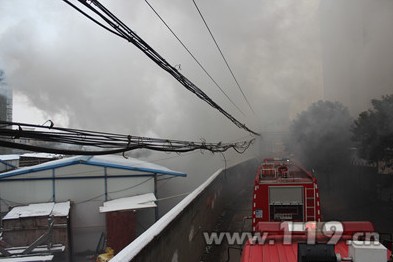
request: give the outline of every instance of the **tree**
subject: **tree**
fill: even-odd
[[[358,147],[359,156],[365,159],[375,161],[393,157],[392,156],[393,146],[393,95],[385,95],[379,100],[375,99],[371,100],[372,108],[359,114],[359,117],[355,120],[352,128],[353,138]]]
[[[338,102],[324,101],[318,101],[310,106],[307,110],[300,113],[296,119],[292,123],[290,130],[290,142],[289,146],[298,159],[302,161],[307,167],[312,168],[325,169],[331,167],[348,163],[350,153],[351,137],[350,129],[352,121],[348,109]]]

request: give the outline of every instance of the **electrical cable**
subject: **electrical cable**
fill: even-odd
[[[145,0],[146,3],[152,10],[163,23],[173,35],[180,43],[189,54],[205,73],[219,89],[227,98],[238,110],[241,114],[242,113],[244,117],[245,115],[244,113],[234,102],[226,93],[221,87],[213,78],[207,71],[204,67],[191,52],[186,46],[179,38],[164,20],[153,7],[147,0]]]
[[[227,173],[227,160],[225,156],[224,152],[220,152],[224,160],[225,165],[224,166],[224,178],[226,178],[226,173],[227,175],[226,171]]]
[[[76,10],[95,23],[103,28],[116,35],[123,38],[125,37],[115,31],[111,29],[99,22],[95,19],[90,16],[79,8],[70,2],[71,1],[66,0],[62,0],[65,2],[75,9]]]
[[[109,192],[106,193],[109,194],[117,193],[129,190],[139,186],[147,182],[152,179],[154,179],[151,177],[133,186],[118,190]],[[94,197],[90,198],[86,200],[81,201],[73,203],[74,204],[80,204],[90,202],[100,197],[105,196],[105,193],[98,195]],[[95,200],[98,201],[102,201],[100,200]]]
[[[188,195],[192,192],[185,192],[187,193],[183,193],[175,195],[174,195],[167,197],[157,199],[155,202],[158,201],[166,200],[175,198]]]
[[[244,124],[243,124],[222,108],[205,93],[193,83],[178,71],[175,67],[170,64],[149,45],[133,31],[128,27],[118,18],[107,9],[97,0],[78,0],[78,1],[104,20],[111,27],[118,32],[117,36],[121,35],[120,37],[125,39],[133,44],[165,71],[166,71],[182,84],[187,89],[214,108],[220,112],[237,126],[255,135],[260,136],[260,134],[250,129]],[[94,21],[96,20],[89,15],[89,19]],[[62,0],[66,3],[69,4],[69,0]]]
[[[179,178],[176,176],[171,176],[171,177],[163,179],[157,180],[159,181],[156,181],[161,183],[157,184],[157,189],[161,189],[162,188],[170,181],[171,181],[171,179],[175,178]],[[161,182],[162,181],[164,182]]]
[[[121,192],[129,190],[137,187],[153,179],[153,177],[151,177],[139,183],[129,187],[122,189],[114,191],[108,192],[108,194],[118,193]]]
[[[212,33],[198,6],[195,1],[196,0],[193,0],[193,2],[199,14],[203,21],[213,40],[223,59],[227,67],[230,72],[240,91],[243,97],[248,105],[250,109],[254,114],[255,116],[255,112],[248,100],[240,85],[226,59],[217,42]]]
[[[231,148],[239,153],[243,153],[255,140],[232,143],[215,143],[197,142],[154,138],[125,135],[85,130],[56,127],[53,125],[49,126],[45,126],[14,122],[0,121],[0,146],[33,151],[69,155],[99,155],[120,153],[143,148],[157,151],[168,152],[188,152],[200,149],[215,152],[223,152]],[[29,139],[36,144],[27,144],[20,140],[21,138],[25,139]],[[33,130],[23,130],[27,128],[36,128]]]

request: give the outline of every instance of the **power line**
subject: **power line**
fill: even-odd
[[[231,74],[246,102],[253,113],[255,114],[255,112],[248,100],[246,96],[236,78],[224,55],[219,46],[211,31],[198,6],[195,1],[196,0],[193,0],[193,2],[199,14],[203,21],[213,40],[223,59],[227,67]]]
[[[179,194],[166,197],[157,199],[155,202],[165,200],[171,199],[183,196],[189,195],[191,192],[185,192],[187,193],[183,193]]]
[[[243,124],[222,108],[205,93],[178,71],[175,67],[170,64],[149,45],[119,19],[96,0],[87,1],[85,0],[77,0],[82,4],[88,8],[106,22],[111,27],[118,32],[117,36],[125,39],[133,44],[144,53],[159,66],[170,74],[182,84],[187,89],[214,108],[220,112],[237,126],[255,135],[260,136],[260,134],[250,129],[244,124]],[[89,17],[90,20],[96,20],[79,9],[75,9],[78,11]],[[69,4],[71,3],[67,0],[62,0]],[[112,33],[112,31],[104,27],[107,30]]]
[[[87,18],[95,23],[101,27],[118,36],[124,38],[122,35],[111,29],[99,22],[95,19],[88,15],[79,8],[67,0],[62,0],[65,2],[82,14]]]
[[[204,67],[191,52],[170,27],[158,13],[153,7],[147,0],[145,0],[146,3],[152,10],[163,23],[174,36],[180,43],[195,61],[206,74],[219,89],[236,108],[245,116],[244,112],[240,109],[226,93],[220,86],[207,71]]]
[[[0,121],[0,146],[40,152],[71,155],[99,155],[120,153],[143,148],[157,151],[168,152],[188,152],[196,150],[205,150],[213,152],[222,152],[231,148],[239,153],[243,153],[252,144],[254,140],[234,143],[213,143],[185,141],[177,140],[153,138],[118,134],[75,129],[55,127],[54,125],[48,126],[35,125],[31,124]],[[29,139],[33,142],[40,142],[36,145],[24,143],[18,139]],[[81,147],[87,147],[88,149],[82,151]],[[38,130],[30,130],[32,127]]]

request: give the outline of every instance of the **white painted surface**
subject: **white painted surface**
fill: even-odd
[[[13,160],[19,160],[20,156],[15,154],[11,154],[7,155],[0,155],[0,160],[6,161]]]
[[[57,154],[45,153],[27,153],[20,155],[23,157],[40,158],[48,158],[46,159],[61,158],[65,156],[63,155]]]
[[[147,208],[152,208],[156,207],[155,201],[157,200],[154,194],[155,193],[148,193],[146,194],[133,196],[131,197],[122,198],[109,201],[103,203],[103,206],[99,208],[100,213],[108,212],[124,210],[138,209]]]
[[[7,213],[3,219],[4,220],[32,217],[47,216],[68,216],[70,208],[70,201],[60,203],[52,203],[54,202],[47,203],[29,204],[31,205],[14,207],[11,211]]]
[[[8,210],[9,205],[5,205],[8,203],[13,206],[20,205],[27,205],[31,203],[40,203],[47,202],[52,200],[52,181],[22,181],[18,182],[14,182],[0,183],[0,191],[2,200],[0,204],[1,206],[1,210]]]
[[[52,215],[55,216],[67,216],[69,215],[70,207],[70,202],[68,201],[64,202],[57,203],[55,204],[53,209],[52,211]]]
[[[30,252],[33,253],[44,253],[50,251],[53,252],[64,252],[65,248],[66,247],[62,245],[60,246],[52,246],[49,251],[47,247],[39,247],[35,248]],[[28,247],[29,246],[25,246],[25,247],[8,248],[6,249],[10,254],[15,255],[19,255],[23,253]]]
[[[1,258],[0,261],[3,262],[26,262],[43,261],[52,261],[54,256],[52,255],[48,255],[44,256],[31,256],[27,257],[11,258]]]
[[[387,249],[382,244],[377,241],[352,241],[350,246],[349,247],[349,257],[352,257],[353,261],[354,262],[386,262],[387,260]]]

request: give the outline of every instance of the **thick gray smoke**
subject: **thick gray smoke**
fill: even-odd
[[[349,107],[351,114],[355,117],[362,111],[366,110],[371,106],[370,100],[393,92],[393,53],[391,49],[393,42],[393,1],[355,0],[321,0],[321,29],[323,56],[323,67],[325,99],[340,102]]]
[[[61,112],[67,115],[70,126],[122,132],[131,132],[137,135],[155,134],[162,137],[201,138],[221,140],[226,137],[216,129],[226,130],[233,139],[244,134],[218,113],[192,95],[133,46],[103,30],[90,22],[60,1],[48,3],[17,1],[6,1],[1,4],[6,16],[1,18],[7,25],[1,32],[1,50],[2,64],[10,76],[15,92],[23,93],[39,108],[48,112]],[[144,3],[126,2],[112,3],[103,1],[108,7],[128,24],[172,64],[181,64],[181,71],[221,105],[252,128],[258,129],[262,120],[286,118],[320,96],[321,92],[320,51],[317,10],[318,4],[301,1],[295,4],[289,1],[275,3],[270,1],[247,3],[240,3],[236,1],[199,4],[246,94],[257,113],[257,119],[248,109],[214,46],[192,3],[152,3],[161,14],[246,114],[247,119],[235,109],[208,79]],[[270,115],[264,112],[270,108]]]
[[[198,141],[203,138],[210,142],[232,141],[248,135],[185,89],[132,45],[98,27],[61,1],[17,0],[2,0],[0,4],[0,68],[4,69],[17,97],[26,97],[26,102],[43,111],[48,119],[60,114],[70,127],[146,136],[150,136]],[[225,109],[253,129],[260,131],[287,131],[289,121],[313,102],[323,98],[325,92],[329,100],[337,100],[336,96],[345,97],[344,93],[330,91],[344,89],[351,85],[336,84],[333,80],[338,74],[334,67],[340,67],[344,70],[358,73],[338,75],[346,83],[345,77],[360,76],[365,70],[356,71],[357,62],[341,64],[338,57],[345,57],[352,62],[358,53],[336,52],[336,46],[331,44],[347,38],[345,32],[334,35],[334,31],[345,27],[335,24],[334,29],[330,25],[342,13],[337,13],[342,1],[313,1],[308,0],[256,1],[197,1],[219,44],[256,113],[251,113],[232,79],[192,3],[188,1],[149,1],[235,102],[245,112],[246,118],[232,106],[167,30],[143,1],[116,1],[101,1],[173,65],[180,64],[181,72],[196,84]],[[204,181],[214,170],[224,165],[222,156],[198,153],[182,156],[154,153],[149,156],[150,160],[169,159],[159,163],[189,173],[188,183],[179,183],[180,191],[187,191]],[[382,48],[383,39],[391,34],[385,30],[390,25],[388,4],[385,0],[384,4],[376,4],[371,18],[376,16],[383,18],[384,31],[379,32],[376,24],[368,31],[373,33],[367,37],[374,50]],[[367,70],[376,67],[373,76],[380,72],[382,83],[366,86],[386,86],[388,79],[386,72],[393,68],[385,54],[374,56],[373,51],[364,55],[364,61],[373,61],[370,65],[363,63]],[[255,154],[251,149],[244,157],[230,152],[226,156],[230,164]],[[378,16],[378,8],[384,9],[383,16]],[[354,20],[359,14],[351,13]],[[386,45],[390,51],[390,39]],[[338,15],[330,17],[331,12]]]
[[[338,102],[322,101],[318,101],[310,106],[307,110],[302,112],[293,122],[290,129],[289,144],[297,159],[309,168],[313,168],[321,170],[328,170],[337,169],[350,163],[349,159],[351,142],[351,133],[350,129],[352,122],[348,109]]]
[[[0,67],[4,68],[16,95],[25,95],[33,106],[44,111],[49,119],[55,114],[63,116],[70,127],[177,139],[216,142],[227,142],[237,140],[248,135],[186,90],[132,45],[106,32],[60,1],[43,2],[37,1],[10,0],[1,2],[0,57]],[[259,131],[264,129],[275,130],[283,127],[278,123],[286,122],[300,110],[322,96],[322,75],[318,9],[318,2],[304,0],[300,1],[231,1],[197,2],[244,91],[257,114],[251,113],[225,66],[198,14],[192,3],[178,0],[168,2],[150,1],[155,8],[235,102],[245,112],[246,118],[232,106],[167,30],[143,1],[103,1],[104,4],[126,23],[173,65],[180,64],[182,73],[190,79],[229,112],[253,129]],[[153,153],[148,159],[189,173],[188,183],[180,182],[178,191],[189,191],[204,180],[218,168],[225,165],[222,155],[201,154],[197,152],[183,157],[172,154]],[[243,156],[232,152],[226,153],[227,165],[255,155],[252,149]]]

